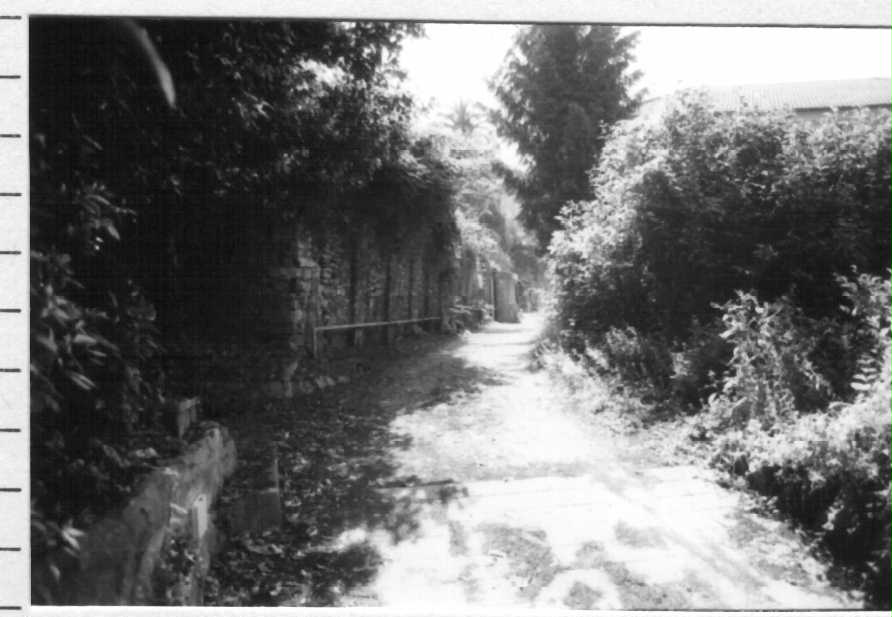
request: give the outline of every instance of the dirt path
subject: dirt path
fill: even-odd
[[[854,601],[824,582],[824,569],[786,525],[752,513],[743,495],[718,487],[707,470],[690,466],[652,466],[623,454],[623,439],[607,431],[579,405],[570,405],[546,373],[529,371],[529,352],[541,324],[536,316],[527,316],[520,325],[494,324],[462,342],[400,366],[396,384],[378,404],[393,415],[389,430],[404,437],[389,453],[397,480],[376,489],[380,499],[402,504],[400,511],[412,514],[401,523],[391,517],[383,522],[359,521],[333,538],[331,549],[346,551],[352,544],[372,547],[380,559],[371,580],[339,597],[337,604],[435,607],[500,606],[615,609],[686,608],[854,608]]]
[[[856,608],[860,603],[827,584],[825,567],[810,555],[803,540],[785,524],[760,515],[746,494],[721,488],[705,466],[678,465],[665,430],[623,431],[606,413],[592,413],[597,401],[569,393],[563,380],[529,368],[530,352],[542,323],[537,316],[527,316],[521,325],[494,324],[462,339],[427,336],[405,339],[392,349],[370,350],[350,382],[287,401],[262,401],[262,408],[226,421],[236,431],[241,464],[222,495],[223,511],[251,485],[271,451],[278,452],[283,520],[280,528],[248,535],[224,530],[230,541],[215,561],[205,597],[210,605],[397,606],[444,610],[482,606],[620,609],[671,609]]]

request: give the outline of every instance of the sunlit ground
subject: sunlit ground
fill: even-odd
[[[340,550],[354,544],[374,547],[382,561],[372,582],[348,593],[339,603],[350,605],[476,606],[622,609],[647,608],[854,608],[860,602],[828,586],[823,565],[810,556],[802,540],[784,524],[753,513],[744,495],[717,486],[707,470],[691,466],[657,466],[622,454],[623,439],[602,427],[577,398],[567,398],[544,371],[529,371],[529,352],[542,322],[537,316],[527,316],[520,325],[494,324],[446,353],[474,370],[466,388],[451,391],[420,406],[399,408],[390,429],[408,437],[408,447],[392,451],[399,477],[417,478],[406,485],[379,489],[395,501],[413,503],[414,523],[400,532],[363,524],[343,532],[335,543]],[[407,384],[421,383],[425,372],[444,370],[444,358],[434,354],[413,365],[404,377]],[[400,399],[381,402],[399,407]]]

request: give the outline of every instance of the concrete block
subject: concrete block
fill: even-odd
[[[207,494],[200,494],[193,502],[189,510],[190,520],[190,535],[196,541],[200,542],[204,537],[208,530],[209,522],[209,506]]]
[[[184,454],[168,462],[166,467],[154,471],[144,478],[126,504],[118,511],[109,514],[84,532],[76,559],[70,559],[62,550],[35,560],[32,569],[32,595],[34,603],[73,605],[123,605],[156,603],[158,590],[154,586],[153,574],[165,557],[165,549],[171,537],[183,535],[195,544],[200,554],[210,554],[215,544],[211,508],[225,478],[234,471],[236,460],[235,444],[226,430],[218,426],[210,426],[202,438],[190,445]],[[210,557],[198,561],[190,578],[200,582],[209,566]],[[199,602],[200,585],[182,596],[184,602]]]
[[[519,320],[519,310],[516,301],[516,293],[515,289],[516,277],[513,273],[497,271],[493,273],[494,295],[495,321],[506,323],[517,323]]]
[[[229,515],[231,528],[237,534],[248,532],[258,534],[281,526],[283,517],[281,499],[279,488],[277,459],[273,459],[263,475],[259,477],[253,490],[248,491],[241,499],[232,506]]]
[[[173,434],[180,438],[184,436],[189,427],[198,421],[200,413],[200,397],[194,397],[169,402],[166,406],[164,412],[166,425]]]
[[[294,375],[299,367],[299,363],[296,359],[285,364],[282,369],[281,375],[282,381],[290,381],[293,379]]]

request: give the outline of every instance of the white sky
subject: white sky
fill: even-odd
[[[512,43],[517,27],[509,25],[473,24],[425,24],[426,37],[406,40],[403,46],[401,62],[407,73],[407,84],[420,103],[427,103],[433,98],[439,106],[448,109],[459,100],[478,101],[492,106],[495,102],[485,83],[499,68]]]
[[[720,85],[867,77],[892,77],[892,29],[694,27],[651,26],[630,28],[641,32],[636,52],[639,69],[645,74],[639,83],[648,89],[650,96],[660,96],[682,86]],[[408,72],[408,87],[423,103],[433,99],[446,110],[459,100],[495,103],[485,83],[497,70],[511,45],[516,26],[480,24],[427,24],[427,38],[406,41],[401,61]]]
[[[726,85],[892,76],[892,29],[869,30],[832,28],[648,27],[639,29],[640,36],[636,54],[639,68],[644,74],[641,82],[654,97],[666,94],[678,88],[706,85]]]

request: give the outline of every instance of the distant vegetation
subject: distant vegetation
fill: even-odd
[[[745,478],[750,487],[776,498],[776,505],[819,534],[841,562],[858,572],[874,606],[889,607],[890,443],[890,285],[890,119],[888,113],[851,112],[828,115],[817,124],[806,124],[791,114],[745,110],[733,114],[717,113],[698,95],[681,96],[659,119],[640,119],[616,124],[592,174],[591,199],[567,203],[549,248],[557,286],[556,313],[562,344],[593,370],[616,373],[664,411],[698,414],[694,438],[713,442],[715,465]]]
[[[472,104],[462,101],[457,104],[443,117],[439,127],[431,130],[441,148],[443,157],[448,160],[454,170],[456,218],[462,249],[474,253],[499,269],[514,272],[528,285],[540,284],[542,265],[536,254],[536,241],[516,219],[517,205],[515,198],[507,188],[500,174],[501,165],[499,154],[500,143],[487,109],[480,104]]]
[[[629,116],[639,104],[640,94],[631,96],[631,87],[639,76],[630,69],[636,35],[621,35],[619,28],[610,26],[543,25],[524,28],[520,31],[500,73],[496,76],[493,87],[500,106],[493,115],[499,134],[514,143],[529,167],[521,172],[501,167],[507,185],[517,196],[521,205],[520,220],[539,241],[541,250],[546,248],[553,232],[560,226],[557,216],[565,202],[592,198],[588,172],[603,148],[611,124]]]

